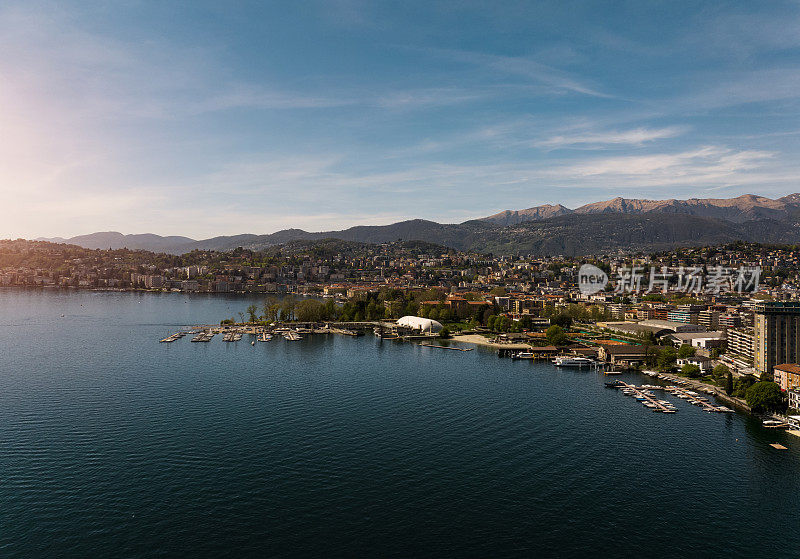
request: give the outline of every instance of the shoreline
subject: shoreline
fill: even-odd
[[[513,343],[496,343],[490,341],[482,335],[474,334],[459,335],[455,334],[449,339],[452,341],[470,343],[477,345],[499,349],[508,349],[515,350],[532,349],[531,344]]]

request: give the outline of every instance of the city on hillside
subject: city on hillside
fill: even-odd
[[[0,242],[0,286],[60,289],[137,290],[190,293],[264,294],[263,306],[252,305],[238,317],[222,317],[225,322],[301,321],[393,321],[405,316],[417,316],[441,324],[447,333],[480,334],[500,349],[505,344],[530,348],[536,357],[551,357],[566,351],[604,361],[616,367],[654,367],[705,381],[741,398],[757,380],[775,381],[785,398],[772,407],[800,410],[800,276],[800,247],[741,243],[651,253],[621,253],[590,258],[499,256],[465,253],[420,241],[401,241],[376,245],[335,240],[296,242],[259,252],[239,248],[230,252],[196,251],[179,256],[124,249],[92,250],[70,245],[18,240]],[[580,284],[580,270],[589,263],[608,278],[607,284],[588,293]]]

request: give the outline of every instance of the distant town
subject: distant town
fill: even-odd
[[[226,323],[392,321],[408,315],[432,320],[444,326],[445,333],[478,335],[493,347],[527,348],[541,359],[571,351],[621,368],[646,367],[675,372],[717,388],[745,402],[748,391],[761,381],[769,381],[781,390],[763,403],[748,400],[763,411],[796,413],[800,406],[800,246],[741,243],[658,252],[601,254],[591,258],[500,256],[466,253],[419,241],[372,244],[332,240],[294,242],[264,250],[196,251],[178,256],[138,250],[93,250],[71,245],[21,240],[0,240],[0,286],[61,289],[132,290],[163,292],[264,295],[263,306],[252,305],[238,317],[222,317]],[[607,275],[608,284],[591,294],[580,288],[579,269],[588,262]],[[757,277],[747,277],[747,285],[735,286],[737,269],[759,270]],[[703,274],[707,284],[681,285],[681,277],[691,276],[688,270]],[[731,272],[723,286],[711,282],[717,269]]]

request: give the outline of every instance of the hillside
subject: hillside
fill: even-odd
[[[710,198],[706,199],[694,198],[686,200],[670,199],[660,200],[616,198],[584,205],[573,210],[560,205],[553,206],[547,205],[514,211],[508,210],[481,219],[501,225],[512,225],[527,221],[534,221],[571,213],[582,214],[614,213],[635,214],[657,213],[684,214],[718,219],[740,223],[756,219],[793,220],[800,214],[800,194],[791,194],[778,199],[772,199],[751,194],[747,194],[733,198]]]
[[[98,233],[65,239],[42,239],[73,244],[88,248],[126,248],[180,254],[196,250],[231,250],[237,247],[260,250],[293,242],[332,239],[372,244],[398,241],[420,241],[458,249],[501,254],[555,254],[578,255],[617,250],[656,250],[685,245],[717,244],[739,240],[774,243],[797,243],[800,233],[800,194],[792,194],[776,200],[754,195],[746,195],[730,199],[649,200],[617,198],[585,205],[573,210],[560,205],[539,206],[525,210],[503,212],[487,218],[455,224],[445,224],[416,219],[380,226],[358,226],[336,231],[310,232],[299,229],[288,229],[265,235],[246,234],[197,240],[179,236],[163,237],[151,234],[129,235],[113,232]]]

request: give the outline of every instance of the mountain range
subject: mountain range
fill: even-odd
[[[164,237],[152,234],[126,235],[115,232],[103,232],[69,238],[41,238],[36,240],[74,244],[88,248],[127,248],[179,254],[195,250],[230,250],[240,247],[258,250],[299,240],[313,241],[332,238],[358,242],[379,243],[401,240],[419,240],[463,250],[500,254],[563,255],[575,256],[620,250],[663,250],[678,246],[719,244],[738,240],[769,243],[800,243],[800,193],[774,199],[750,194],[728,199],[655,200],[616,198],[571,209],[561,205],[542,205],[520,210],[508,210],[483,218],[456,224],[444,224],[418,219],[381,226],[357,226],[338,231],[310,232],[298,229],[288,229],[265,235],[247,234],[216,237],[200,240],[177,236]]]

